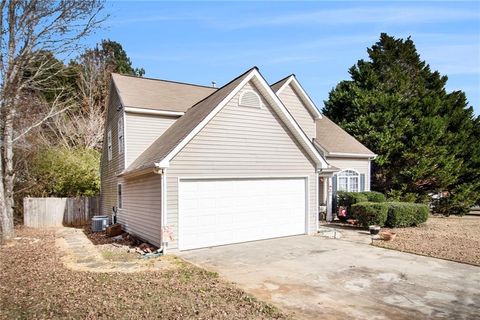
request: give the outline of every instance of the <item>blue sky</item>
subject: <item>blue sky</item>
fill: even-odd
[[[449,76],[447,90],[465,90],[470,103],[475,109],[476,115],[480,114],[480,2],[258,2],[165,2],[157,1],[142,2],[113,1],[107,3],[107,11],[111,16],[102,29],[87,41],[94,43],[103,38],[109,38],[122,44],[136,66],[145,68],[146,76],[209,85],[213,79],[220,86],[256,64],[269,82],[274,82],[294,72],[321,110],[330,90],[340,81],[349,78],[347,70],[359,59],[368,57],[365,49],[377,41],[381,32],[385,32],[396,37],[412,37],[422,58],[430,64],[431,68]]]

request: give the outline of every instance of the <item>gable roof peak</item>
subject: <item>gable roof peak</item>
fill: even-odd
[[[291,116],[282,103],[269,86],[259,71],[257,67],[253,67],[206,97],[187,110],[184,115],[175,122],[136,159],[129,166],[121,175],[128,175],[149,168],[164,168],[169,167],[170,160],[174,158],[177,153],[206,125],[245,84],[251,81],[264,89],[265,98],[270,100],[273,106],[298,140],[316,163],[323,168],[329,165],[315,148],[312,143]]]
[[[303,88],[297,78],[295,74],[292,74],[271,85],[272,90],[279,96],[282,91],[287,87],[291,85],[298,96],[303,102],[307,108],[314,117],[316,119],[321,119],[322,115],[316,106],[313,101]]]

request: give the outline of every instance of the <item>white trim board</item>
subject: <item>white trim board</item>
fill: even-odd
[[[208,122],[216,116],[223,108],[248,82],[253,81],[259,88],[262,93],[277,113],[310,156],[320,168],[324,168],[328,167],[328,163],[320,154],[292,116],[255,67],[239,84],[239,85],[226,96],[212,111],[208,116],[204,119],[162,160],[158,163],[154,163],[157,167],[164,168],[169,167],[170,162],[196,135],[206,126]]]
[[[375,154],[370,154],[352,153],[347,153],[335,152],[326,153],[328,157],[354,157],[367,158],[374,159],[378,156]]]
[[[146,114],[155,115],[159,115],[172,116],[179,117],[185,114],[184,112],[169,111],[163,110],[159,110],[143,108],[129,107],[125,106],[127,107],[124,107],[125,112],[133,113]]]

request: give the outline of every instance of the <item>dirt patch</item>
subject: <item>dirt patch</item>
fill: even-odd
[[[127,314],[129,319],[192,319],[282,319],[288,317],[272,306],[257,300],[231,284],[220,279],[217,274],[206,271],[176,258],[171,258],[173,267],[165,270],[133,273],[97,273],[72,271],[64,266],[60,255],[55,246],[55,233],[51,231],[40,231],[26,228],[17,230],[17,235],[22,238],[0,247],[0,319],[15,319],[19,318],[36,319],[42,318],[57,319],[98,319],[125,318]]]
[[[381,247],[387,248],[439,258],[472,264],[480,266],[480,217],[474,217],[470,216],[458,217],[451,216],[449,217],[432,217],[424,224],[420,226],[411,228],[404,228],[388,229],[397,234],[396,238],[392,241],[374,241],[374,245]]]
[[[142,242],[124,232],[121,235],[121,237],[108,237],[105,232],[93,232],[90,225],[83,226],[83,231],[93,244],[97,245],[110,244],[115,243],[120,245],[131,246],[131,247],[136,246],[142,243]]]

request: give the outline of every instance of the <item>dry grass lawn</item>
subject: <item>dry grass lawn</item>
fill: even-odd
[[[467,216],[461,217],[451,216],[449,217],[430,217],[426,224],[417,227],[392,229],[391,231],[397,233],[397,237],[392,241],[375,241],[374,245],[406,252],[414,253],[439,258],[472,264],[476,265],[480,265],[480,217],[476,216]]]
[[[72,271],[64,267],[55,246],[54,232],[19,229],[16,235],[23,238],[0,247],[0,319],[180,319],[282,319],[288,317],[271,305],[256,300],[231,284],[222,280],[215,274],[196,267],[179,260],[175,263],[175,267],[164,271],[133,273],[93,273]]]

